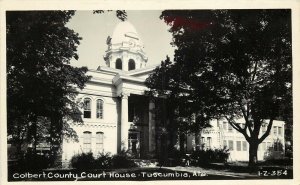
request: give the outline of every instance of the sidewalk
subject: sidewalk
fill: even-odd
[[[191,167],[184,167],[179,166],[175,167],[163,167],[161,168],[168,169],[176,171],[183,171],[193,173],[206,173],[208,177],[209,176],[211,175],[216,176],[214,175],[220,176],[237,178],[241,178],[241,179],[245,178],[249,179],[250,178],[256,178],[259,176],[256,174],[245,173],[237,172],[233,172],[229,170],[224,169],[224,170],[206,169],[199,167],[189,166]]]

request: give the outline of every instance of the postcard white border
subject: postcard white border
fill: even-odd
[[[300,174],[299,168],[300,162],[299,158],[300,126],[297,122],[300,122],[300,114],[296,114],[300,111],[300,102],[299,98],[300,92],[299,88],[300,70],[299,51],[300,53],[300,41],[299,37],[300,31],[300,0],[287,0],[283,1],[279,0],[198,0],[165,0],[161,1],[157,0],[84,0],[33,0],[0,0],[0,26],[1,30],[0,35],[0,92],[0,152],[0,184],[4,185],[7,184],[50,184],[56,183],[59,184],[69,184],[73,183],[80,184],[127,184],[160,184],[173,183],[178,184],[182,183],[195,184],[238,184],[270,184],[274,185],[279,184],[284,184],[289,185],[300,184],[299,176]],[[293,140],[294,144],[294,165],[293,169],[295,177],[291,180],[278,179],[274,180],[199,180],[169,181],[165,180],[161,181],[90,181],[79,182],[67,181],[31,182],[7,182],[7,163],[6,112],[6,62],[5,11],[8,10],[89,10],[104,9],[145,10],[182,9],[285,9],[283,8],[292,9],[292,22],[293,66],[293,96],[294,124],[293,126],[294,136]]]

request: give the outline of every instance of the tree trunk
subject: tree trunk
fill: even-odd
[[[173,152],[174,151],[174,147],[176,143],[176,139],[177,131],[176,133],[177,129],[174,127],[175,123],[174,117],[173,113],[174,114],[172,110],[170,113],[170,122],[169,126],[170,130],[169,134],[170,136],[170,141],[169,150]]]
[[[255,167],[257,164],[258,158],[257,160],[257,155],[258,145],[259,145],[258,141],[251,141],[253,142],[249,142],[249,161],[248,166],[251,167]]]
[[[50,133],[51,141],[50,145],[52,158],[53,167],[61,167],[62,163],[62,144],[63,136],[62,132],[63,126],[62,119],[59,115],[55,115],[55,113],[51,118],[51,128]]]
[[[185,146],[184,148],[185,142],[185,136],[184,132],[182,132],[180,131],[179,145],[180,147],[180,153],[183,154],[185,153]]]
[[[167,147],[167,136],[165,133],[161,135],[161,149],[160,162],[162,166],[165,166],[167,161],[168,156],[167,155],[168,152]]]
[[[195,146],[196,144],[195,148],[197,152],[198,151],[201,149],[201,140],[200,142],[201,138],[201,131],[196,131],[195,134]]]
[[[60,131],[61,135],[60,133],[60,142],[58,143],[58,147],[56,153],[56,158],[55,158],[56,160],[54,162],[54,166],[60,168],[64,167],[63,166],[63,161],[62,150],[62,146],[63,136],[62,131]]]
[[[23,134],[20,128],[22,126],[18,125],[18,131],[17,135],[18,135],[16,142],[16,155],[17,159],[21,159],[23,157],[22,148],[22,144],[24,140],[22,134],[23,136]]]
[[[22,157],[22,150],[21,152],[22,146],[22,142],[19,138],[18,141],[16,143],[16,158],[19,159]]]
[[[33,144],[33,152],[35,155],[37,151],[36,150],[38,142],[37,139],[38,141],[37,134],[37,123],[36,119],[33,123],[32,127],[33,129],[33,141],[34,139]]]
[[[170,151],[173,151],[175,143],[174,145],[174,138],[176,138],[175,135],[176,132],[175,132],[173,127],[171,127],[169,135],[170,139],[170,143],[168,147]]]

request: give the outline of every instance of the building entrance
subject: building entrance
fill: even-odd
[[[136,158],[140,158],[140,132],[136,131],[129,131],[128,142],[128,150],[131,155]]]

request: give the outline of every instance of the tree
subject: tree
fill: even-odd
[[[192,89],[191,84],[190,85],[191,80],[186,74],[186,69],[181,65],[176,64],[171,62],[169,57],[167,56],[166,60],[161,62],[161,65],[155,69],[153,73],[146,80],[146,86],[150,89],[147,93],[148,95],[156,97],[163,97],[163,99],[167,99],[167,103],[169,112],[170,112],[168,117],[170,118],[171,122],[168,128],[172,134],[176,130],[179,136],[180,149],[181,153],[185,153],[184,143],[186,138],[186,134],[191,133],[195,134],[196,150],[199,150],[201,145],[200,143],[199,136],[201,134],[201,130],[209,126],[208,121],[210,116],[214,114],[209,103],[208,104],[209,98],[207,98],[209,93],[203,93],[208,90],[204,84],[197,83],[199,89],[201,85],[201,93],[199,90],[197,96],[195,93],[195,89]]]
[[[115,13],[116,13],[116,17],[120,19],[121,21],[125,21],[127,18],[127,14],[125,10],[116,10]],[[94,10],[93,13],[96,14],[101,14],[105,12],[104,10]],[[109,11],[113,11],[111,10],[106,10]]]
[[[79,68],[70,66],[70,58],[78,59],[77,48],[81,39],[78,34],[65,26],[75,12],[73,11],[34,11],[30,12],[24,11],[9,11],[6,16],[7,26],[7,79],[8,133],[17,144],[21,144],[21,139],[26,135],[27,141],[33,144],[35,150],[38,140],[38,135],[43,135],[46,133],[37,133],[41,117],[48,118],[49,121],[41,122],[49,125],[49,133],[51,137],[52,146],[61,143],[63,132],[65,136],[73,137],[76,141],[76,133],[68,127],[67,121],[82,122],[79,107],[79,103],[75,101],[78,92],[77,88],[82,89],[89,78],[84,74],[88,71],[86,67]]]
[[[80,109],[81,105],[80,101],[76,99],[79,89],[83,89],[90,77],[86,75],[87,67],[74,67],[69,64],[72,58],[78,60],[77,48],[80,43],[81,37],[66,25],[75,13],[75,11],[8,11],[6,17],[7,27],[7,80],[8,130],[9,140],[17,144],[20,153],[22,142],[33,143],[34,150],[39,140],[44,140],[46,135],[50,135],[51,148],[54,153],[59,153],[63,137],[77,141],[78,137],[75,131],[69,126],[68,122],[77,122],[82,123],[81,113]],[[126,11],[117,10],[115,15],[124,22],[127,16]],[[103,11],[99,10],[93,13],[103,13]]]
[[[203,106],[210,105],[214,108],[216,115],[224,117],[233,128],[242,133],[249,144],[249,166],[256,166],[257,158],[257,150],[258,146],[270,133],[272,126],[273,120],[280,115],[279,107],[286,102],[291,102],[291,96],[289,96],[292,86],[291,81],[292,75],[291,52],[291,15],[290,10],[218,10],[197,11],[195,10],[184,11],[167,10],[162,12],[161,18],[170,26],[170,31],[173,36],[173,40],[172,44],[176,46],[174,60],[174,64],[171,68],[181,68],[181,73],[176,74],[182,78],[180,83],[187,87],[184,92],[189,90],[188,98],[194,101],[200,96],[209,93],[206,102]],[[243,118],[245,122],[245,127],[241,127],[236,121]],[[265,133],[261,134],[260,130],[264,125],[267,120],[267,129]]]

